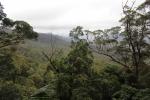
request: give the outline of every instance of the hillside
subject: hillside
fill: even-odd
[[[50,34],[46,33],[48,34],[43,33],[39,34],[39,35],[37,40],[26,40],[26,44],[29,44],[27,45],[32,46],[33,43],[36,48],[37,45],[37,48],[42,47],[40,46],[44,47],[48,47],[52,44],[53,44],[58,47],[66,47],[67,46],[68,47],[70,43],[70,39],[65,37],[52,34]]]
[[[68,47],[69,47],[70,43],[70,42],[69,38],[64,37],[56,35],[50,34],[39,34],[39,36],[37,40],[25,40],[25,44],[22,44],[26,46],[25,47],[32,49],[43,49],[45,50],[52,47],[50,46],[53,45],[57,48],[63,48],[61,49]]]
[[[51,44],[52,42],[55,48],[60,50],[61,48],[63,51],[64,55],[67,55],[70,50],[70,44],[71,40],[70,40],[68,36],[68,38],[52,34],[45,34],[41,33],[43,34],[39,34],[38,40],[26,40],[24,45],[23,43],[20,49],[22,48],[24,50],[18,50],[22,52],[23,52],[30,57],[30,55],[32,55],[31,59],[36,61],[39,62],[43,61],[44,57],[42,53],[43,52],[44,52],[48,54],[52,51],[50,51],[51,49]],[[110,64],[114,64],[110,59],[106,57],[101,55],[97,55],[96,53],[92,53],[94,54],[94,69],[98,72],[106,66]]]
[[[56,35],[49,33],[45,34],[47,33],[41,33],[40,35],[39,33],[38,42],[46,44],[48,44],[52,42],[53,42],[58,45],[69,45],[70,41],[71,40],[67,37],[63,37],[63,36]]]

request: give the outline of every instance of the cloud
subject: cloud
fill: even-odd
[[[67,9],[63,8],[65,9],[56,9],[54,10],[50,9],[52,10],[44,9],[35,10],[25,11],[17,13],[14,14],[13,19],[14,19],[18,20],[16,19],[28,21],[34,24],[34,25],[39,24],[45,24],[45,23],[47,24],[52,22],[60,18],[62,17],[60,16],[63,16],[67,11]]]
[[[118,20],[121,18],[122,14],[122,1],[124,2],[127,0],[2,0],[2,4],[3,4],[5,8],[5,12],[7,13],[9,17],[14,19],[17,20],[24,20],[28,22],[33,26],[36,31],[45,32],[53,32],[69,34],[67,33],[74,27],[79,25],[84,27],[87,29],[93,29],[110,28],[110,27],[119,25]],[[144,0],[137,0],[137,4],[143,1]]]
[[[73,28],[73,26],[36,26],[33,28],[37,29],[48,30],[64,30]]]

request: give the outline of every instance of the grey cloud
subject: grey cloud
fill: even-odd
[[[9,17],[15,20],[24,20],[28,22],[33,26],[35,30],[46,32],[55,32],[60,33],[58,32],[65,33],[70,31],[70,30],[78,25],[82,26],[86,29],[93,29],[91,30],[110,28],[110,27],[119,25],[118,21],[121,17],[122,9],[122,1],[125,1],[123,0],[3,0],[5,6],[4,6],[8,12]],[[144,0],[137,0],[137,2],[142,1]]]
[[[68,9],[66,8],[62,8],[64,9],[39,9],[27,11],[19,12],[13,15],[17,15],[14,17],[17,17],[21,19],[24,19],[25,18],[32,21],[33,22],[39,21],[39,22],[41,21],[45,21],[49,20],[47,21],[56,20],[58,18],[59,18],[65,14],[66,12],[67,14]]]
[[[36,29],[49,30],[66,30],[71,29],[75,26],[64,26],[66,25],[62,26],[57,26],[59,25],[55,26],[37,26],[33,27]]]
[[[89,23],[91,22],[87,23],[84,23],[76,25],[70,25],[72,24],[68,25],[63,24],[65,25],[48,25],[50,26],[45,25],[44,27],[44,25],[38,26],[34,26],[35,31],[36,30],[40,30],[52,32],[68,32],[74,28],[79,25],[79,26],[83,26],[85,30],[86,29],[90,29],[88,30],[93,29],[95,30],[100,29],[105,29],[113,27],[111,26],[115,26],[119,25],[119,22],[117,21],[110,20],[108,21],[99,21],[93,22]]]

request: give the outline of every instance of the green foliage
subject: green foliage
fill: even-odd
[[[22,43],[22,42],[25,38],[34,39],[38,36],[36,32],[34,32],[32,28],[28,23],[24,22],[15,22],[12,20],[6,17],[6,15],[3,11],[3,8],[1,4],[0,5],[0,47],[0,89],[0,99],[5,100],[21,100],[29,97],[31,94],[35,89],[34,83],[32,79],[29,78],[30,75],[34,73],[33,72],[31,66],[33,66],[29,60],[24,56],[23,55],[18,53],[17,50],[17,44]],[[15,27],[19,24],[21,26],[19,31],[18,27]],[[28,36],[25,36],[26,35]]]
[[[134,81],[136,86],[140,85],[139,83],[139,79],[141,71],[141,69],[147,64],[145,63],[149,58],[150,54],[149,49],[150,48],[149,35],[150,30],[149,23],[150,20],[149,13],[150,12],[148,8],[149,6],[149,1],[147,0],[144,3],[137,7],[134,7],[134,1],[131,7],[127,5],[129,1],[127,0],[127,1],[123,8],[123,12],[124,16],[122,17],[120,21],[122,24],[121,26],[113,27],[109,29],[102,30],[88,31],[89,30],[83,31],[81,33],[82,27],[78,27],[78,29],[76,29],[79,33],[75,35],[71,35],[75,37],[79,35],[80,35],[85,38],[86,36],[89,43],[93,42],[92,43],[90,47],[92,50],[98,54],[106,56],[112,60],[114,62],[122,66],[126,69],[131,70],[131,71],[134,75],[135,80]],[[88,39],[91,37],[92,37],[92,39]]]
[[[7,47],[7,46],[20,43],[24,38],[32,39],[36,39],[38,36],[38,34],[33,30],[32,26],[30,26],[27,22],[21,21],[14,21],[9,18],[8,19],[6,15],[3,11],[3,7],[0,3],[0,22],[1,20],[0,25],[1,23],[0,28],[0,48]]]
[[[89,46],[86,40],[82,39],[79,38],[81,37],[76,36],[75,38],[73,34],[76,33],[74,34],[78,33],[78,28],[74,30],[69,33],[73,35],[72,45],[72,49],[66,58],[65,57],[64,63],[66,67],[66,71],[62,72],[65,74],[58,74],[57,93],[60,100],[90,100],[90,97],[86,97],[89,95],[86,87],[87,85],[88,78],[90,77],[91,73],[91,67],[93,62],[92,58],[93,58],[91,51],[89,50]],[[79,33],[82,33],[82,29],[80,27],[80,31]]]
[[[92,66],[93,60],[92,61],[93,57],[91,53],[92,52],[88,50],[88,43],[86,41],[82,40],[81,40],[79,41],[78,41],[73,49],[68,55],[66,63],[70,65],[71,65],[70,68],[71,71],[72,69],[72,73],[85,74],[89,75],[90,73],[90,69],[91,71],[90,67]]]
[[[121,90],[117,91],[113,96],[113,100],[149,100],[150,96],[150,90],[148,89],[137,89],[133,87],[125,85],[124,84],[121,88]]]
[[[2,81],[0,86],[3,86],[1,87],[0,88],[1,89],[5,91],[5,89],[8,89],[8,93],[12,91],[13,91],[14,94],[11,94],[13,95],[17,94],[18,96],[14,96],[14,98],[17,98],[19,95],[19,97],[23,98],[25,97],[29,97],[35,89],[34,82],[33,80],[28,77],[33,74],[32,69],[31,65],[32,66],[33,66],[26,58],[20,55],[16,54],[16,52],[13,52],[13,55],[11,51],[10,53],[10,49],[5,49],[2,54],[2,50],[1,49],[0,64],[0,76],[1,74],[0,78]],[[7,99],[11,98],[11,95],[6,96],[8,94],[5,94],[0,96],[2,99],[3,97],[7,100]],[[8,83],[12,84],[10,86],[12,85],[12,87],[7,87],[7,84],[5,87],[5,83],[6,84]],[[14,87],[14,89],[18,88],[16,89],[18,90],[13,90],[13,85]]]
[[[0,55],[0,67],[1,65],[0,70],[0,78],[2,78],[4,80],[14,80],[15,76],[15,67],[12,63],[13,60],[12,59],[10,54],[8,52],[7,54],[5,49],[5,52],[5,53]]]
[[[35,40],[38,36],[39,35],[35,32],[33,30],[32,26],[30,26],[27,22],[21,21],[15,21],[14,24],[15,28],[14,31],[15,31],[19,34],[23,36],[23,38],[32,39],[34,39],[35,37]]]
[[[115,98],[117,98],[113,100],[134,100],[132,99],[135,94],[137,91],[137,89],[130,86],[123,85],[120,91],[116,92],[114,95]]]
[[[3,26],[5,26],[12,27],[14,24],[13,20],[12,20],[8,18],[4,18],[2,21]]]
[[[47,51],[41,52],[32,46],[31,45],[32,49],[25,44],[23,45],[16,45],[27,39],[35,39],[39,36],[28,23],[23,21],[14,21],[6,17],[6,15],[3,11],[2,5],[0,3],[0,21],[2,29],[0,29],[0,99],[5,100],[29,100],[29,98],[39,100],[43,99],[58,100],[149,100],[150,96],[150,90],[149,85],[150,81],[149,76],[150,76],[149,71],[150,70],[148,60],[149,62],[149,28],[147,22],[149,22],[149,10],[143,13],[143,9],[148,9],[150,2],[147,0],[136,9],[137,10],[132,9],[126,5],[124,8],[124,12],[125,16],[121,20],[123,26],[126,30],[121,31],[122,27],[114,27],[110,29],[102,30],[97,30],[92,32],[88,31],[84,31],[82,27],[78,26],[70,31],[71,43],[70,50],[65,50],[70,52],[65,56],[63,54],[63,50],[61,50],[55,46],[55,42],[51,36],[50,47],[51,50],[47,49]],[[92,50],[107,57],[101,56],[102,60],[96,54],[93,56]],[[94,40],[92,43],[93,37],[90,41],[90,34],[94,35]],[[108,62],[111,61],[107,58],[111,58],[114,63]],[[98,66],[101,71],[97,71]],[[28,43],[32,43],[29,40]],[[45,46],[41,46],[42,49]],[[39,44],[35,44],[39,46]],[[96,59],[95,61],[94,56]]]
[[[0,99],[3,100],[19,100],[17,99],[21,100],[22,99],[21,95],[20,86],[16,84],[14,84],[14,83],[10,81],[11,82],[5,82],[5,84],[1,83],[0,84]]]

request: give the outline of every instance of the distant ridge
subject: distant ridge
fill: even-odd
[[[70,42],[70,38],[69,37],[65,37],[57,35],[56,35],[49,33],[39,33],[38,42],[39,42],[47,44],[48,42],[48,44],[52,41],[57,44],[68,45],[69,45]]]

